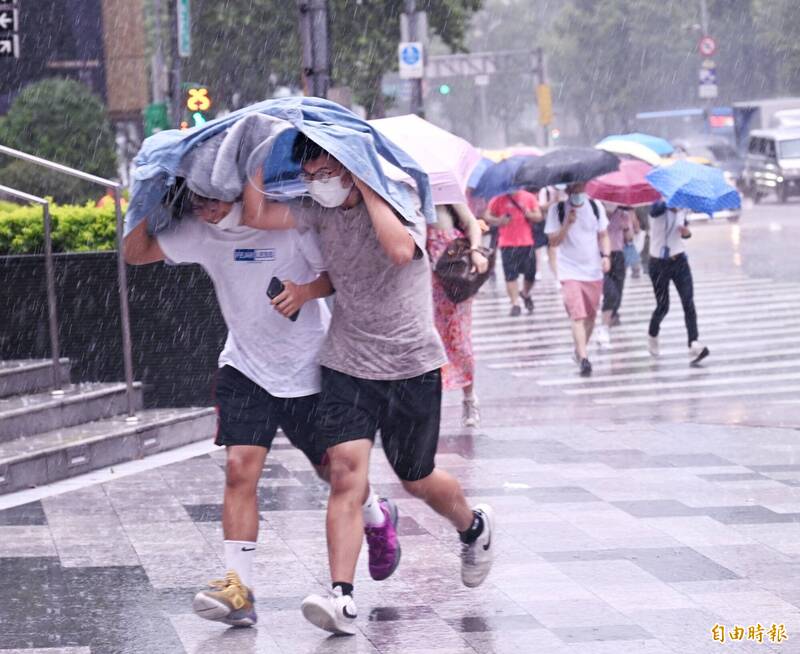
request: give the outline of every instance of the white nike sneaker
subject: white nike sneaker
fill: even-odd
[[[648,350],[651,356],[658,358],[660,353],[658,337],[654,337],[648,336]]]
[[[596,336],[596,342],[598,349],[606,349],[610,347],[611,343],[610,331],[606,325],[601,325],[597,327]]]
[[[493,562],[492,539],[494,524],[494,517],[493,510],[488,504],[479,504],[473,509],[483,519],[483,530],[476,540],[470,544],[462,543],[462,549],[461,553],[462,563],[461,575],[463,584],[470,588],[479,586],[485,579],[489,573]]]
[[[342,594],[341,588],[337,587],[329,592],[327,596],[312,594],[305,598],[300,606],[304,616],[309,622],[322,629],[338,635],[356,635],[355,621],[357,617],[357,608],[352,596]]]

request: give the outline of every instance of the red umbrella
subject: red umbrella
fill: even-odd
[[[596,178],[587,183],[586,192],[594,199],[630,206],[649,204],[661,199],[660,193],[650,185],[645,176],[652,170],[652,166],[642,161],[636,160],[621,160],[619,170],[607,174]]]

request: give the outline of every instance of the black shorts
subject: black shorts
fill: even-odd
[[[524,246],[520,247],[502,247],[500,248],[504,273],[506,281],[516,281],[520,275],[523,275],[525,280],[531,282],[535,280],[536,268],[535,250],[533,246]]]
[[[442,393],[441,374],[438,369],[410,379],[387,381],[366,380],[322,367],[322,390],[318,407],[317,436],[329,447],[346,442],[363,439],[374,440],[376,431],[380,430],[383,449],[390,464],[399,478],[405,481],[417,481],[430,475],[435,467],[434,461],[438,443]]]
[[[314,426],[319,395],[291,398],[280,398],[274,396],[233,367],[225,366],[216,373],[215,400],[218,416],[218,427],[215,444],[220,446],[253,445],[269,449],[279,426],[294,446],[301,450],[314,465],[321,465],[326,450],[315,437]]]

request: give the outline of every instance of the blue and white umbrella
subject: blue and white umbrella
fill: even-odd
[[[722,170],[682,160],[678,160],[671,165],[655,168],[646,175],[647,181],[664,196],[667,206],[690,209],[694,212],[712,214],[727,209],[737,209],[741,207],[741,198],[737,190],[725,181]]]
[[[664,156],[670,155],[674,150],[673,146],[666,140],[662,138],[642,133],[628,133],[630,134],[615,135],[609,136],[602,140],[597,146],[601,146],[603,143],[615,141],[626,141],[640,144],[645,146],[659,155]]]

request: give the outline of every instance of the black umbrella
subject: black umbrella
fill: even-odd
[[[618,170],[620,161],[618,157],[608,152],[592,148],[567,147],[555,150],[539,157],[532,158],[522,164],[514,175],[514,183],[521,187],[538,189],[557,184],[567,184],[584,182],[604,174]]]

